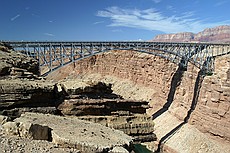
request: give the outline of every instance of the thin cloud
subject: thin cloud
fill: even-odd
[[[156,3],[159,3],[163,0],[152,0]]]
[[[174,10],[174,7],[170,5],[168,5],[166,6],[167,10]]]
[[[228,2],[229,1],[223,0],[225,1],[220,1],[215,4],[216,7],[221,6]]]
[[[13,21],[20,17],[20,14],[17,14],[17,15],[11,18],[10,20]]]
[[[120,29],[113,29],[112,32],[122,32],[122,30]]]
[[[34,17],[35,17],[39,18],[40,16],[36,14],[32,13],[31,15]]]
[[[104,23],[104,21],[99,21],[97,22],[92,23],[95,24],[93,25]]]
[[[124,9],[117,7],[113,6],[115,7],[110,7],[104,10],[100,11],[97,12],[97,16],[101,17],[108,18],[112,21],[111,22],[108,26],[115,27],[129,27],[148,30],[152,31],[153,30],[161,31],[167,33],[185,32],[186,31],[193,32],[197,32],[203,30],[204,28],[218,26],[216,25],[230,24],[230,20],[219,22],[211,23],[213,22],[208,23],[198,19],[199,18],[194,18],[194,12],[186,12],[180,15],[165,16],[160,12],[152,8],[143,10],[135,9]]]
[[[56,36],[55,35],[51,33],[44,33],[44,35],[52,37]]]

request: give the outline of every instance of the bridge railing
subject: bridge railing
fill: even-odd
[[[190,62],[199,68],[208,71],[213,71],[214,66],[213,66],[215,58],[230,53],[230,44],[222,44],[200,43],[182,43],[160,42],[146,42],[140,41],[134,42],[130,41],[126,42],[9,42],[3,42],[9,45],[17,51],[21,52],[38,60],[40,66],[44,69],[45,65],[46,67],[44,71],[43,71],[45,75],[51,72],[56,69],[68,64],[97,54],[114,50],[131,50],[154,55],[159,56],[179,65],[185,69],[186,69],[188,62]]]

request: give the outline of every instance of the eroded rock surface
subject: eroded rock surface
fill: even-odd
[[[9,116],[11,120],[18,117],[25,112],[36,112],[53,114],[57,114],[57,107],[61,114],[78,116],[82,120],[86,120],[99,123],[108,127],[118,129],[134,137],[135,142],[150,141],[155,140],[156,136],[153,134],[154,128],[154,124],[151,119],[151,116],[146,115],[146,109],[149,108],[147,101],[124,100],[121,96],[113,93],[112,85],[108,83],[98,82],[85,82],[78,80],[69,80],[56,84],[38,77],[30,68],[37,64],[34,60],[19,53],[14,52],[5,46],[3,46],[1,51],[9,53],[3,56],[3,59],[9,59],[10,63],[8,65],[6,60],[1,60],[5,63],[0,83],[0,108],[1,114]],[[95,152],[95,151],[102,152],[126,152],[129,147],[126,143],[123,145],[116,145],[115,147],[108,145],[108,142],[115,143],[121,140],[116,137],[120,137],[119,133],[115,133],[116,136],[108,136],[108,140],[96,141],[97,138],[93,139],[91,138],[96,134],[107,138],[103,131],[99,133],[93,129],[88,133],[83,129],[82,133],[89,144],[85,144],[85,142],[79,143],[72,140],[77,136],[72,136],[73,132],[68,135],[63,131],[55,132],[55,128],[35,122],[31,122],[17,121],[23,118],[21,116],[20,119],[16,119],[15,122],[6,122],[5,117],[2,120],[4,134],[20,136],[23,139],[27,139],[55,141],[58,144],[62,144],[63,147],[80,148],[80,150]],[[20,56],[17,61],[11,59],[11,53]],[[58,126],[64,129],[70,130],[67,124],[63,121],[63,126]],[[20,66],[24,62],[31,66]],[[62,136],[70,136],[72,139],[68,139]],[[103,148],[101,145],[107,146]],[[12,56],[13,59],[17,56]],[[90,141],[95,141],[94,144]],[[88,124],[83,126],[87,127]],[[37,120],[36,118],[31,120]]]
[[[38,77],[39,71],[38,61],[23,54],[14,51],[4,44],[0,44],[0,114],[8,116],[12,118],[19,117],[21,113],[28,111],[35,112],[50,113],[55,114],[56,110],[55,105],[59,98],[58,92],[54,83],[47,81],[42,78]]]
[[[187,32],[171,34],[163,34],[155,36],[153,40],[151,41],[162,42],[217,42],[224,43],[230,42],[230,26],[228,25],[224,25],[222,26],[216,26],[218,27],[204,29],[204,30],[196,34],[195,33]]]
[[[112,84],[113,92],[121,96],[126,99],[131,99],[130,97],[139,100],[149,101],[151,107],[148,111],[148,113],[153,115],[157,119],[164,116],[170,121],[171,121],[169,117],[163,115],[167,112],[181,120],[181,123],[185,118],[189,119],[188,124],[197,129],[195,133],[189,130],[190,126],[184,126],[187,132],[193,133],[196,137],[200,136],[204,137],[208,136],[208,142],[206,142],[209,147],[213,145],[218,148],[226,143],[229,147],[229,135],[230,123],[229,119],[230,105],[229,101],[230,86],[229,81],[230,77],[229,73],[230,65],[229,60],[230,55],[215,58],[215,71],[212,76],[207,76],[203,77],[199,76],[199,69],[189,63],[187,71],[182,72],[178,70],[177,65],[176,65],[158,57],[129,51],[113,51],[107,53],[83,60],[78,62],[78,68],[72,64],[52,73],[49,77],[57,79],[78,77],[87,80],[94,80],[106,82]],[[178,145],[177,152],[184,152],[184,150],[180,150],[185,143],[180,139],[173,139],[173,136],[170,136],[175,145]],[[193,138],[186,137],[188,138],[189,145],[193,146],[197,145]],[[162,123],[160,127],[156,126],[156,129],[164,131],[164,123]],[[178,127],[172,124],[171,129]],[[167,133],[161,137],[168,137]],[[93,59],[93,63],[89,62]],[[182,133],[180,137],[184,137]]]
[[[58,99],[57,94],[59,93],[55,93],[55,87],[54,83],[49,82],[42,80],[36,80],[22,79],[16,78],[18,79],[4,79],[0,80],[0,108],[1,114],[9,116],[14,118],[20,116],[21,113],[28,111],[35,112],[50,113],[55,114],[56,112],[55,104],[57,103]]]
[[[3,130],[6,134],[17,135],[23,137],[42,140],[43,139],[49,140],[58,145],[62,147],[73,148],[77,149],[83,152],[89,153],[102,152],[113,152],[112,150],[117,147],[121,147],[124,150],[131,149],[132,141],[132,137],[128,136],[121,131],[111,129],[100,124],[90,122],[77,119],[76,117],[64,117],[46,114],[30,113],[24,113],[21,117],[14,120],[14,122],[8,122],[3,125]]]
[[[0,77],[8,75],[18,75],[26,77],[26,76],[35,74],[38,75],[39,73],[39,68],[38,61],[34,60],[36,59],[31,58],[26,55],[16,52],[9,48],[10,47],[5,45],[1,43],[0,44]]]
[[[154,124],[152,120],[151,116],[147,115],[145,111],[149,108],[148,101],[142,101],[128,100],[124,99],[120,96],[113,93],[111,84],[107,83],[99,82],[90,82],[82,80],[74,79],[76,80],[68,80],[61,82],[62,86],[67,94],[64,101],[58,107],[62,114],[67,115],[74,115],[81,119],[99,123],[108,127],[120,130],[133,137],[135,142],[144,142],[157,140],[155,134],[153,133],[154,129]]]

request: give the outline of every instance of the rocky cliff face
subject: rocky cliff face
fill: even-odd
[[[20,116],[21,113],[28,111],[34,112],[51,113],[56,113],[55,102],[58,99],[55,96],[55,84],[51,82],[48,82],[43,79],[38,77],[39,69],[38,62],[34,59],[22,54],[16,52],[12,50],[6,46],[0,43],[0,114],[8,115],[13,118]]]
[[[226,42],[230,42],[230,26],[228,25],[223,25],[225,26],[220,26],[212,28],[208,28],[196,34],[187,32],[182,33],[170,34],[166,34],[158,35],[151,41],[168,42],[222,42],[222,43]]]
[[[25,55],[23,54],[18,53],[10,49],[6,46],[5,45],[0,43],[0,77],[3,76],[10,76],[8,75],[15,76],[23,76],[25,77],[31,75],[40,73],[39,72],[39,68],[38,61]]]
[[[165,42],[190,42],[194,40],[194,35],[193,33],[185,32],[184,33],[168,34],[157,35],[153,40],[154,41],[163,42],[167,41]]]
[[[194,41],[203,42],[230,42],[230,26],[226,26],[228,25],[224,26],[221,26],[212,28],[208,28],[203,31],[196,34],[194,38],[196,40]]]
[[[63,115],[68,115],[76,116],[80,119],[89,121],[99,123],[108,127],[120,130],[134,138],[135,143],[140,142],[144,142],[155,141],[156,137],[154,133],[154,124],[152,120],[151,116],[146,114],[146,110],[149,106],[147,101],[129,100],[125,99],[117,94],[114,94],[110,83],[104,83],[96,81],[92,82],[80,79],[76,79],[72,80],[66,80],[61,82],[61,86],[65,91],[66,94],[65,99],[58,107],[58,108]]]
[[[156,120],[168,112],[179,120],[179,121],[169,125],[171,129],[168,134],[162,135],[162,138],[164,138],[181,126],[188,122],[196,129],[195,138],[198,135],[202,135],[208,138],[204,140],[208,140],[204,146],[203,140],[195,142],[186,136],[186,141],[190,143],[188,144],[194,147],[187,152],[198,152],[200,147],[205,152],[216,152],[213,150],[218,150],[223,153],[227,151],[221,147],[223,143],[229,144],[230,136],[226,130],[230,130],[229,113],[229,96],[230,91],[229,78],[229,71],[230,67],[229,62],[229,55],[216,58],[215,67],[216,65],[215,73],[211,76],[205,76],[194,66],[189,64],[187,71],[179,71],[178,66],[158,57],[148,55],[129,51],[117,51],[103,54],[88,58],[74,64],[64,67],[60,70],[55,72],[48,77],[59,79],[69,77],[73,78],[83,76],[83,79],[92,74],[100,74],[100,79],[104,80],[108,82],[112,81],[112,86],[116,87],[120,82],[124,87],[123,93],[118,89],[113,91],[125,97],[136,97],[143,100],[149,101],[152,108],[148,111]],[[178,142],[180,137],[184,137],[179,135],[177,139],[173,139],[174,143],[178,141],[177,145],[170,145],[179,152],[182,152],[180,145],[185,142]],[[133,88],[135,85],[144,86],[150,90],[148,90],[139,88],[134,90]],[[121,79],[125,81],[113,81],[109,76],[113,76]],[[126,86],[128,81],[128,80],[136,84],[132,86]],[[161,124],[157,122],[162,127],[158,127],[160,131],[164,130],[164,123]],[[191,132],[189,127],[185,126],[186,130],[187,132]],[[91,76],[90,79],[95,80],[96,76]],[[135,91],[139,89],[139,93]],[[166,118],[164,122],[168,122]],[[178,126],[174,124],[178,122]]]
[[[79,80],[66,80],[65,82],[57,83],[38,77],[35,73],[39,71],[37,61],[19,53],[17,53],[5,46],[0,44],[0,49],[1,61],[0,70],[1,74],[0,79],[0,123],[4,125],[0,127],[0,143],[8,133],[14,135],[24,138],[52,141],[60,146],[78,149],[83,152],[129,152],[124,148],[135,149],[132,144],[133,140],[137,143],[157,140],[154,132],[154,124],[150,115],[145,114],[149,106],[147,101],[130,100],[126,100],[121,96],[114,94],[110,83],[106,84],[101,82],[86,82]],[[50,125],[45,125],[42,123],[34,123],[30,120],[25,122],[20,120],[19,116],[27,112],[35,112],[43,113],[32,119],[34,121],[48,122],[58,128],[65,129],[63,131],[59,129],[54,133],[54,127],[51,134]],[[45,118],[50,116],[45,114],[50,114],[72,116],[68,125],[66,122],[66,118],[53,116],[54,120]],[[120,139],[119,132],[125,137],[130,139],[128,144],[124,143],[120,144],[112,138]],[[100,123],[100,131],[100,136],[96,133],[94,128],[90,130],[91,127],[97,127],[99,124],[91,123],[82,120]],[[71,126],[74,122],[81,127],[85,127],[82,131],[74,132],[76,128]],[[6,151],[8,144],[0,146]],[[18,122],[8,122],[15,118]],[[56,125],[55,121],[57,118],[60,125]],[[85,137],[76,140],[75,137],[79,138],[80,136]],[[110,130],[107,136],[106,129]],[[121,130],[117,133],[115,129]],[[133,136],[131,137],[127,136],[126,134]],[[118,145],[116,148],[114,143]],[[17,150],[17,146],[13,147]],[[108,144],[109,140],[112,142]],[[1,132],[3,127],[3,133]],[[94,141],[92,137],[96,139]]]
[[[211,76],[199,77],[199,72],[191,65],[189,70],[185,74],[181,82],[180,88],[178,88],[174,101],[174,103],[171,108],[171,112],[176,116],[182,120],[191,106],[196,108],[195,109],[191,116],[190,123],[196,126],[200,130],[205,133],[209,133],[214,136],[230,141],[230,134],[226,131],[229,131],[230,127],[230,119],[229,121],[230,113],[230,82],[229,78],[230,62],[230,55],[226,55],[218,58],[215,62],[215,67],[216,67],[214,75]]]

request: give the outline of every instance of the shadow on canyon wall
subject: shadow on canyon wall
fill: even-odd
[[[172,103],[173,102],[175,93],[178,86],[180,86],[183,76],[184,72],[180,66],[179,66],[174,74],[172,78],[171,85],[167,100],[166,102],[161,109],[156,112],[152,115],[153,120],[160,116],[161,115],[168,110]]]
[[[187,113],[186,117],[183,119],[185,120],[169,132],[163,137],[161,139],[159,142],[157,150],[156,149],[155,153],[159,153],[163,152],[163,147],[166,142],[184,125],[187,123],[188,123],[189,120],[193,111],[195,110],[198,100],[201,86],[205,76],[203,70],[200,70],[198,73],[195,84],[193,97],[191,105],[189,111]],[[165,108],[163,106],[162,110],[164,108],[164,112],[167,111],[173,100],[173,98],[172,97],[172,101],[170,101],[165,104],[167,109],[165,110]],[[174,88],[170,90],[169,95],[170,97],[170,94],[175,94],[175,91],[176,87],[173,87]],[[172,80],[172,83],[176,82],[180,83],[179,80],[175,79],[177,80]],[[172,95],[173,97],[175,96],[173,95]],[[158,116],[161,114],[157,113],[159,114]],[[172,87],[172,85],[170,86]]]

